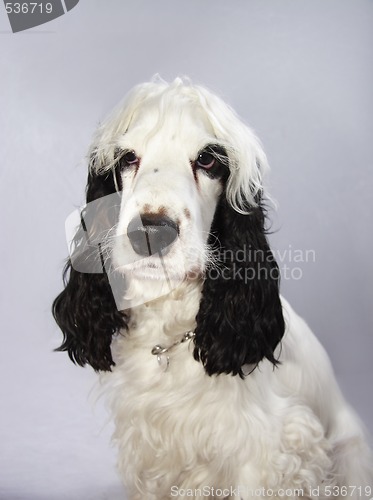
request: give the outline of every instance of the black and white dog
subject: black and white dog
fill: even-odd
[[[291,499],[304,498],[367,498],[372,496],[373,466],[359,420],[343,398],[335,380],[328,357],[310,329],[279,294],[279,271],[265,234],[262,179],[267,167],[266,157],[256,136],[221,99],[203,88],[178,79],[172,83],[154,82],[138,86],[99,129],[90,152],[86,206],[65,273],[65,289],[54,302],[54,315],[65,336],[62,347],[78,365],[90,364],[96,371],[104,371],[116,425],[115,438],[119,448],[119,469],[131,500],[159,500],[171,498],[259,498],[258,490]]]

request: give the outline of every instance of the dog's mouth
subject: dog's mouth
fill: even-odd
[[[145,286],[144,282],[162,282],[166,283],[178,284],[184,281],[197,278],[202,275],[205,261],[204,251],[199,244],[190,237],[186,238],[188,233],[184,226],[182,231],[179,224],[167,217],[150,214],[133,217],[127,225],[125,233],[116,237],[116,242],[113,246],[112,261],[114,270],[128,279],[140,282]]]
[[[191,281],[200,279],[204,274],[204,260],[197,257],[198,251],[181,251],[175,247],[164,255],[161,251],[157,254],[142,258],[137,258],[130,261],[124,258],[122,253],[123,259],[120,258],[121,251],[114,252],[113,267],[114,271],[129,280],[135,280],[142,283],[145,288],[147,282],[162,282],[172,284],[172,288],[185,281]]]
[[[180,259],[176,266],[174,260],[166,257],[161,254],[146,258],[127,264],[115,266],[115,271],[126,276],[130,279],[132,278],[143,281],[149,280],[152,281],[173,281],[175,280],[180,281],[184,280],[188,273]]]
[[[114,262],[112,275],[110,277],[111,281],[110,283],[117,306],[119,310],[127,309],[156,299],[168,294],[179,287],[186,280],[187,274],[182,266],[176,266],[172,265],[172,259],[152,256],[128,264],[116,266]]]

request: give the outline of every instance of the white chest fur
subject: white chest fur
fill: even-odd
[[[115,348],[116,368],[108,377],[116,428],[114,438],[119,448],[119,469],[128,489],[131,499],[144,498],[157,500],[172,498],[172,492],[197,492],[202,491],[201,499],[211,490],[241,487],[240,498],[250,498],[253,490],[264,487],[276,490],[281,486],[305,488],[326,480],[330,469],[329,450],[320,422],[311,409],[307,408],[299,397],[288,394],[283,386],[275,381],[277,373],[268,362],[264,362],[244,380],[230,375],[207,376],[201,364],[193,359],[193,344],[189,342],[178,345],[170,354],[170,364],[166,373],[151,353],[152,346],[159,343],[167,345],[182,337],[184,332],[194,328],[194,319],[199,305],[200,289],[190,287],[179,294],[175,292],[168,302],[164,300],[139,307],[133,315],[130,331],[122,338],[118,338]],[[149,497],[149,492],[154,492],[154,497]]]

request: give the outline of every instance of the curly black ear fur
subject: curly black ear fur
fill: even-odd
[[[59,296],[54,301],[52,311],[55,319],[64,334],[63,344],[56,351],[67,351],[72,361],[82,366],[89,364],[96,370],[109,371],[114,364],[110,347],[112,336],[120,330],[127,328],[128,316],[117,309],[105,269],[99,257],[95,267],[96,273],[87,273],[78,271],[69,259],[64,270],[64,280],[65,288]],[[116,192],[112,174],[98,175],[90,170],[88,177],[86,199],[88,203]],[[99,203],[92,211],[87,211],[81,219],[87,222],[87,218],[92,224],[93,232],[100,232],[112,214],[102,213]],[[88,249],[84,235],[85,227],[83,222],[75,237],[75,250],[82,260],[87,256]],[[96,218],[98,230],[95,228]]]
[[[243,215],[234,210],[223,195],[217,208],[211,230],[210,246],[219,241],[219,269],[208,269],[203,288],[200,309],[196,318],[197,323],[194,354],[195,359],[202,362],[208,375],[225,373],[244,377],[243,365],[256,365],[265,357],[275,365],[279,362],[274,358],[274,351],[283,336],[285,328],[279,292],[279,269],[268,244],[264,228],[265,216],[260,200],[257,196],[258,206],[252,208],[249,214]]]

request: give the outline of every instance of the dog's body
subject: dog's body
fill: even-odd
[[[289,490],[284,498],[298,498],[302,489],[305,497],[323,498],[323,487],[333,485],[366,485],[369,468],[368,456],[358,422],[344,401],[337,387],[329,361],[318,341],[300,317],[283,301],[287,328],[279,351],[280,367],[275,369],[267,359],[244,380],[228,375],[207,377],[202,365],[193,359],[191,346],[187,343],[177,346],[170,356],[169,368],[166,373],[158,366],[150,352],[154,344],[168,345],[182,337],[184,331],[194,328],[200,297],[197,287],[184,286],[169,297],[135,309],[133,316],[134,328],[130,327],[129,336],[117,339],[116,354],[117,367],[110,376],[111,396],[116,426],[115,438],[119,446],[119,467],[126,484],[131,485],[129,498],[164,499],[170,497],[170,492],[208,492],[214,488],[228,491],[240,489],[240,495],[231,498],[260,498],[260,490],[272,491]]]
[[[344,400],[337,385],[327,355],[305,323],[278,294],[278,268],[266,241],[262,203],[262,177],[267,161],[256,137],[221,100],[203,89],[176,80],[173,84],[155,83],[138,87],[123,106],[100,128],[92,150],[86,202],[94,204],[94,210],[86,209],[68,268],[70,272],[64,292],[55,301],[54,314],[66,337],[61,349],[67,350],[74,362],[91,364],[96,370],[111,370],[105,377],[116,424],[115,438],[119,448],[119,468],[131,500],[160,500],[170,498],[254,498],[277,495],[287,498],[356,498],[372,496],[373,467],[360,422]],[[99,204],[104,196],[113,201],[119,215],[112,224]],[[95,241],[100,251],[90,269]],[[97,274],[97,259],[103,266],[104,274]],[[126,280],[122,289],[113,274]],[[126,311],[119,312],[121,300],[125,299]]]

